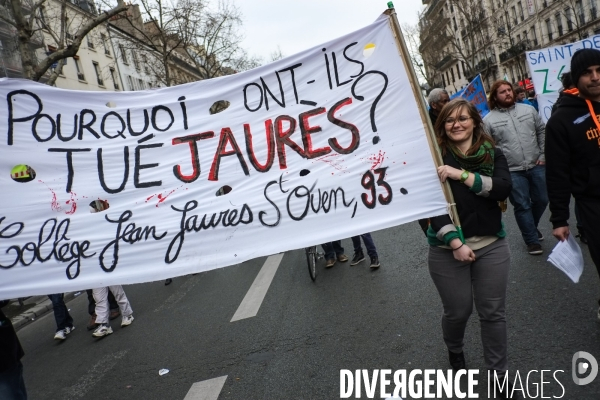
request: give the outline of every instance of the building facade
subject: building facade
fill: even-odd
[[[76,56],[65,59],[61,71],[53,85],[62,89],[101,91],[142,90],[165,86],[165,63],[171,75],[170,86],[201,80],[202,75],[184,50],[174,49],[165,57],[156,49],[159,44],[142,34],[136,34],[135,26],[142,31],[156,30],[155,24],[143,22],[138,5],[130,5],[124,16],[118,15],[107,22],[98,25],[84,37]],[[38,28],[30,43],[31,51],[34,55],[34,62],[38,62],[59,49],[69,47],[81,27],[98,15],[99,11],[92,0],[48,0],[36,11],[34,26]],[[23,78],[23,69],[16,40],[17,33],[16,28],[9,23],[0,20],[0,77]],[[46,82],[59,65],[55,63],[39,81]],[[8,0],[0,0],[0,11],[5,15],[10,15],[7,5]],[[22,2],[22,12],[26,15],[30,13],[27,2]]]
[[[495,80],[505,78],[514,83],[521,82],[530,77],[525,57],[525,51],[578,41],[600,32],[600,16],[598,12],[598,0],[422,0],[426,7],[419,22],[421,45],[419,49],[428,73],[435,83],[434,87],[442,87],[452,94],[462,89],[476,74],[481,74],[487,90]]]

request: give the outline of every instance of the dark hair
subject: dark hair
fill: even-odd
[[[489,92],[488,101],[488,105],[490,110],[494,110],[497,106],[496,99],[495,100],[496,93],[500,86],[505,85],[506,85],[510,86],[513,91],[514,91],[513,85],[509,82],[505,80],[499,80],[495,82],[494,82],[491,87]]]
[[[525,93],[525,89],[523,89],[523,88],[519,86],[514,89],[515,94]]]
[[[565,89],[570,89],[574,87],[573,81],[570,72],[566,72],[561,75],[561,82],[564,90]]]
[[[449,145],[448,137],[446,133],[445,124],[446,119],[457,110],[466,110],[471,118],[473,119],[474,126],[473,133],[473,143],[465,155],[470,155],[478,151],[485,141],[490,142],[494,148],[495,147],[495,143],[493,139],[485,130],[482,119],[476,107],[468,101],[462,98],[456,98],[445,105],[441,111],[436,121],[435,130],[437,141],[444,156]]]

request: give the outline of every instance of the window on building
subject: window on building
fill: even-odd
[[[71,21],[67,18],[65,18],[65,35],[66,39],[71,41],[74,39],[74,35],[70,33],[70,25]]]
[[[113,82],[114,88],[117,90],[119,90],[118,78],[117,77],[116,72],[114,68],[110,68],[109,70],[110,72],[111,78]]]
[[[87,34],[86,37],[87,45],[89,49],[94,49],[94,45],[93,41],[91,37],[91,34]]]
[[[453,68],[450,68],[450,71],[452,79],[452,83],[456,82],[455,81],[455,77]]]
[[[467,74],[464,61],[461,61],[463,73],[466,77]]]
[[[132,51],[132,57],[134,64],[134,65],[137,70],[139,70],[139,61],[137,56],[137,52],[133,50]]]
[[[535,25],[531,26],[531,34],[533,42],[533,45],[536,46],[538,45],[538,41],[536,33]]]
[[[585,17],[582,0],[577,0],[575,3],[575,7],[579,24],[579,26],[582,26],[585,22]]]
[[[546,27],[548,34],[548,41],[552,41],[553,40],[553,36],[551,20],[549,19],[545,19]]]
[[[513,25],[517,25],[518,23],[516,10],[515,6],[512,6],[511,8],[511,12],[513,21]]]
[[[102,77],[101,71],[98,63],[93,61],[93,65],[97,80],[98,85],[100,86],[104,86],[104,83]]]
[[[127,75],[128,84],[129,88],[130,91],[134,91],[136,90],[134,84],[134,82],[131,76],[129,75]]]
[[[565,15],[567,23],[567,29],[569,32],[573,31],[573,15],[572,10],[570,7],[566,7],[564,11],[565,11]]]
[[[128,60],[126,52],[124,47],[121,43],[119,46],[119,48],[121,57],[124,64],[128,64]]]
[[[558,34],[558,36],[562,36],[563,34],[563,28],[561,14],[557,12],[555,15],[556,22]]]
[[[39,9],[40,19],[42,23],[43,27],[46,27],[47,25],[45,13],[46,11],[44,6],[41,6]]]
[[[592,20],[596,19],[597,17],[597,11],[596,4],[596,0],[590,0],[590,15]]]
[[[445,88],[446,86],[446,82],[444,74],[441,74],[442,78],[443,87]]]
[[[74,61],[77,73],[77,76],[80,81],[85,81],[85,78],[81,64],[78,56],[74,56]]]
[[[138,79],[138,83],[139,87],[140,90],[144,90],[145,88],[144,81],[143,83],[142,79]]]
[[[102,41],[105,54],[110,56],[111,55],[108,41],[106,35],[102,34],[101,35],[101,39]]]
[[[446,71],[446,78],[449,86],[450,83],[450,80],[448,71]]]
[[[459,66],[460,68],[459,64],[456,65],[457,75],[458,79],[461,79],[460,69]]]
[[[517,4],[519,15],[520,21],[524,21],[525,17],[524,18],[524,13],[522,3],[520,0]]]
[[[47,47],[46,55],[50,55],[56,51],[57,49],[56,47],[49,45]],[[57,61],[52,64],[50,68],[51,68],[52,72],[58,67],[58,61]],[[67,63],[67,58],[63,59],[63,66],[68,64]],[[60,76],[64,77],[64,67],[59,75]],[[0,53],[1,55],[1,51],[2,45],[1,47],[2,42],[0,40]]]

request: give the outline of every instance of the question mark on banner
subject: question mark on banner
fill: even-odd
[[[373,70],[371,71],[366,71],[355,80],[351,88],[351,92],[354,98],[360,101],[364,101],[364,96],[361,96],[356,93],[356,87],[359,82],[366,76],[370,74],[376,74],[381,76],[384,80],[384,84],[380,92],[376,97],[373,102],[370,109],[370,116],[372,131],[377,133],[377,129],[375,121],[375,113],[377,105],[387,88],[388,84],[388,78],[386,74],[382,72]],[[363,53],[366,57],[370,56],[374,50],[374,45],[371,46],[367,45]]]

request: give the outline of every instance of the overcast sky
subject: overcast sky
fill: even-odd
[[[270,61],[270,55],[279,47],[286,57],[361,28],[372,23],[383,12],[387,9],[387,1],[379,0],[239,0],[234,3],[241,9],[244,17],[244,32],[246,38],[243,45],[250,55],[256,55],[262,57],[265,62]],[[396,0],[394,3],[400,24],[406,22],[414,24],[418,21],[417,12],[423,8],[422,0]]]

